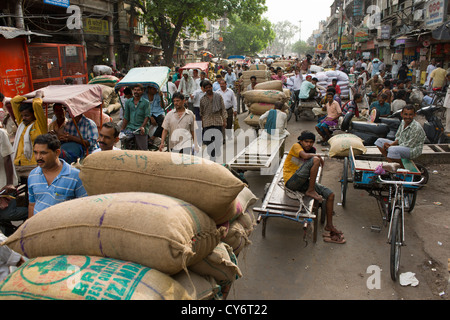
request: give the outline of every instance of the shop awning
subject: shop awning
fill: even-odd
[[[25,36],[34,35],[38,36],[51,37],[51,35],[48,35],[34,32],[26,30],[10,27],[0,26],[0,35],[7,39],[11,39],[15,38],[19,36]]]
[[[438,27],[432,31],[432,37],[437,40],[450,40],[450,22],[446,22]]]

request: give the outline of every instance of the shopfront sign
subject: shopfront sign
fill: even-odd
[[[447,4],[448,0],[430,0],[432,1],[428,1],[425,5],[425,26],[428,27],[433,27],[443,23],[445,21],[447,9]]]
[[[89,34],[108,35],[109,33],[109,28],[108,21],[106,20],[90,18],[86,18],[84,21],[83,25],[83,29],[85,33]]]
[[[366,42],[368,39],[368,29],[364,28],[362,29],[360,29],[356,30],[355,35],[355,41],[358,42]]]
[[[54,5],[67,8],[68,7],[70,6],[70,0],[43,0],[43,3],[46,4]]]

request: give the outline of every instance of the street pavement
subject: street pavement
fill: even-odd
[[[312,233],[309,233],[307,246],[303,239],[303,229],[300,223],[281,218],[268,218],[266,235],[263,239],[261,231],[262,225],[257,225],[250,238],[252,243],[240,253],[238,258],[243,277],[234,282],[227,300],[302,300],[306,299],[353,300],[418,300],[437,300],[448,299],[449,290],[447,264],[450,240],[449,230],[450,218],[445,213],[450,204],[447,193],[441,191],[444,184],[439,177],[432,176],[427,187],[419,191],[416,207],[414,211],[406,216],[406,246],[402,248],[400,273],[412,272],[420,283],[416,286],[403,286],[391,280],[389,268],[390,247],[387,241],[387,228],[383,227],[380,232],[371,231],[371,225],[381,225],[381,217],[376,200],[368,195],[367,191],[355,189],[349,184],[345,209],[340,204],[340,178],[343,166],[343,160],[326,158],[322,179],[322,183],[332,189],[336,193],[334,223],[338,229],[343,231],[347,242],[343,244],[325,243],[322,239],[323,224],[319,226],[317,242],[313,242]],[[250,188],[259,199],[255,206],[259,206],[263,199],[265,184],[271,182],[273,175],[262,175],[256,171],[247,171],[245,175]],[[315,120],[301,118],[297,123],[293,116],[288,124],[289,136],[286,143],[286,153],[296,141],[300,132],[306,129],[314,132]],[[437,171],[443,178],[450,167],[449,165],[429,166],[430,172]],[[248,126],[243,122],[248,112],[238,115],[241,128],[245,130]],[[327,152],[326,146],[317,145],[318,152]],[[439,201],[440,205],[432,204]]]

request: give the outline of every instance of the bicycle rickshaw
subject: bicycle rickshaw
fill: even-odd
[[[397,281],[400,261],[400,254],[401,246],[405,245],[405,233],[404,220],[405,218],[404,211],[411,213],[414,208],[417,196],[417,191],[423,186],[424,178],[418,168],[413,161],[409,160],[403,159],[403,163],[404,169],[399,169],[394,172],[386,172],[386,170],[382,169],[383,161],[367,160],[354,154],[352,146],[350,147],[349,156],[344,158],[344,163],[343,172],[341,178],[341,203],[345,208],[348,183],[353,183],[354,188],[366,190],[370,195],[376,199],[382,218],[382,225],[389,226],[387,240],[390,245],[390,273],[393,281]],[[371,229],[375,231],[381,231],[381,227],[372,225]]]
[[[116,92],[125,87],[132,87],[137,84],[141,84],[144,88],[144,92],[149,87],[154,87],[159,91],[166,85],[167,97],[167,105],[165,108],[165,113],[169,112],[173,107],[171,95],[168,88],[168,81],[170,72],[170,68],[165,66],[157,66],[155,67],[144,67],[132,68],[120,82],[116,83],[115,88]],[[133,149],[133,143],[130,141],[134,140],[134,136],[132,132],[126,132],[121,136],[121,140],[125,143],[122,143],[122,149]],[[156,126],[154,126],[149,128],[149,134],[155,130],[156,130]],[[122,108],[124,108],[121,100]]]

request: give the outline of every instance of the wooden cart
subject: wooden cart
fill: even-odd
[[[321,211],[320,219],[322,224],[325,222],[326,214],[325,200],[321,205],[315,200],[300,193],[291,191],[285,188],[283,178],[283,166],[287,156],[285,152],[277,171],[265,194],[261,207],[254,207],[253,210],[258,213],[257,223],[263,222],[262,233],[264,238],[265,234],[268,217],[275,217],[288,219],[303,224],[304,234],[303,240],[306,241],[306,232],[308,227],[313,223],[313,238],[314,244],[317,240],[318,220],[319,207]],[[322,167],[320,167],[317,177],[316,182],[320,182],[322,173]]]

